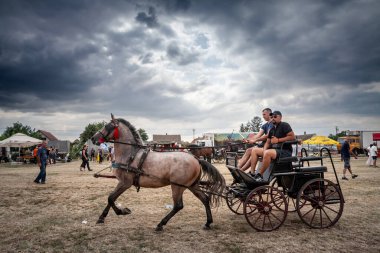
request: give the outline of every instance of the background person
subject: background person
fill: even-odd
[[[351,153],[357,160],[357,156],[353,153],[347,140],[345,140],[342,146],[341,151],[341,158],[344,163],[343,175],[342,179],[344,180],[348,180],[348,178],[346,176],[346,172],[347,170],[350,172],[352,179],[355,179],[358,175],[352,173],[352,170],[350,164],[350,157]]]
[[[376,165],[378,152],[377,145],[377,143],[375,143],[377,142],[373,143],[373,145],[370,150],[370,156],[372,157],[373,161],[373,166],[375,167],[379,167]]]
[[[82,159],[82,163],[80,167],[80,171],[82,171],[82,168],[84,172],[86,168],[86,164],[89,171],[92,171],[92,169],[90,169],[89,163],[89,159],[87,151],[88,147],[89,146],[85,145],[84,146],[81,153],[82,155],[81,154]]]
[[[48,156],[48,149],[46,148],[46,144],[47,145],[45,141],[43,141],[37,152],[37,163],[40,168],[40,172],[34,181],[34,183],[40,184],[38,183],[45,184],[46,180],[46,168],[49,157]]]

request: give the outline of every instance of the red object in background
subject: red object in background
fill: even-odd
[[[380,133],[373,133],[373,141],[380,141]]]

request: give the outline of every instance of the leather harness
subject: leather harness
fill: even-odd
[[[112,168],[119,168],[131,173],[134,173],[133,184],[136,188],[137,192],[139,192],[140,188],[139,180],[141,175],[145,175],[145,173],[142,168],[144,161],[145,161],[150,150],[149,148],[145,148],[147,149],[143,149],[142,148],[143,152],[138,163],[138,164],[137,168],[131,165],[133,161],[134,161],[137,154],[141,149],[139,149],[132,155],[130,157],[127,164],[118,163],[114,163],[112,164]]]

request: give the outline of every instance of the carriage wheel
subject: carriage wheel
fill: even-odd
[[[244,214],[249,225],[258,231],[271,231],[278,228],[282,225],[286,218],[288,210],[288,205],[285,197],[281,190],[274,188],[270,186],[260,186],[251,191],[247,197],[244,203]]]
[[[228,190],[226,198],[226,201],[227,205],[231,211],[235,213],[235,214],[242,215],[244,214],[243,207],[244,199],[241,197],[237,197],[232,191]],[[237,183],[232,183],[231,186],[235,185]]]
[[[296,204],[296,199],[291,197],[288,196],[290,195],[285,194],[285,190],[284,192],[283,187],[278,185],[278,183],[277,178],[274,178],[271,182],[272,183],[270,185],[274,188],[276,188],[280,190],[284,195],[288,204],[288,212],[295,212],[297,211]],[[301,207],[305,202],[306,201],[301,201],[300,203]],[[281,208],[280,206],[279,208]]]
[[[302,221],[312,228],[326,228],[332,226],[338,221],[342,214],[344,205],[343,196],[337,185],[326,179],[317,178],[306,182],[301,188],[298,194],[296,205],[298,214]]]

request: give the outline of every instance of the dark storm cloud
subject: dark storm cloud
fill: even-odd
[[[261,99],[271,95],[281,97],[275,101],[278,106],[288,107],[297,114],[303,110],[311,111],[322,101],[321,110],[337,113],[348,111],[358,114],[380,113],[372,109],[380,106],[377,98],[380,94],[376,89],[368,93],[360,93],[359,85],[379,82],[380,76],[380,1],[183,1],[179,0],[165,1],[1,1],[0,9],[0,109],[39,110],[34,103],[40,99],[45,108],[53,104],[57,107],[75,111],[107,111],[116,104],[125,110],[152,117],[185,117],[200,111],[181,97],[190,90],[166,81],[153,81],[161,73],[151,65],[168,61],[181,71],[202,61],[202,52],[218,51],[233,64],[236,56],[244,66],[236,66],[236,72],[242,67],[252,66],[252,73],[248,73],[246,83],[231,81],[231,89],[239,90],[241,94],[240,100]],[[210,34],[197,36],[194,40],[200,51],[191,47],[176,34],[176,30],[183,26],[184,34],[196,31],[199,24],[201,33],[211,30]],[[306,91],[309,86],[316,93],[337,85],[346,93],[328,94],[320,97]],[[194,91],[208,85],[204,85],[190,86]],[[294,100],[282,97],[289,94],[295,96]],[[252,84],[248,74],[254,75],[256,79]],[[194,79],[204,73],[193,72]],[[217,56],[210,54],[208,60]],[[264,59],[265,64],[261,65],[260,59]],[[220,66],[223,62],[214,65]]]
[[[139,12],[136,17],[135,19],[139,22],[146,24],[148,27],[153,28],[159,26],[159,24],[156,15],[155,11],[156,12],[154,7],[150,6],[148,10],[148,14],[147,14],[144,12]]]

